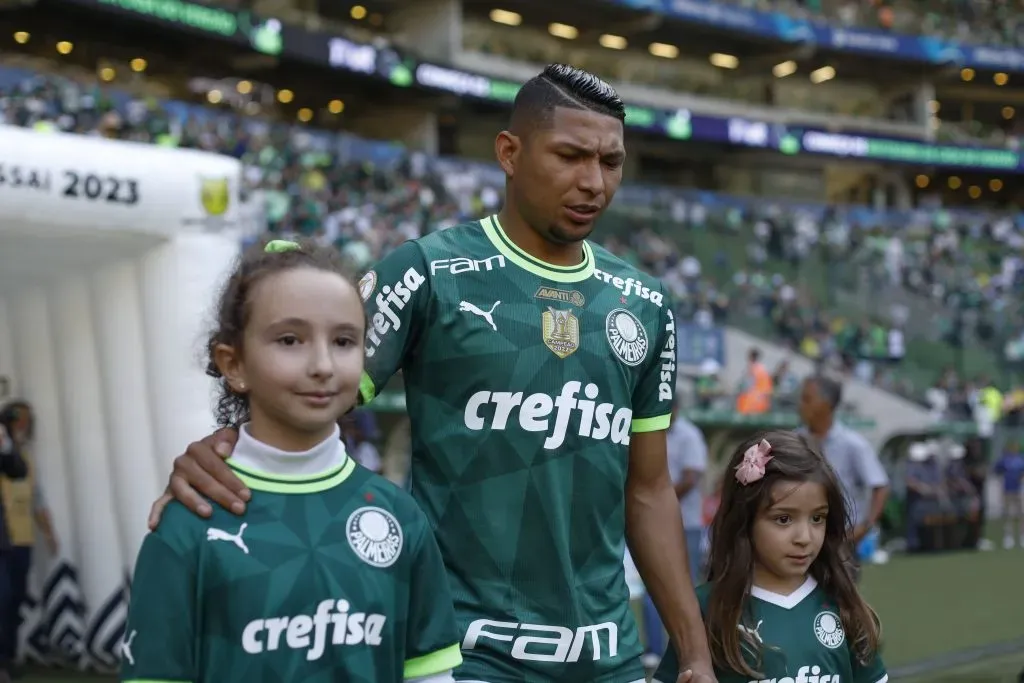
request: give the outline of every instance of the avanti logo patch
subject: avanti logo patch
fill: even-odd
[[[535,298],[563,303],[567,303],[578,308],[584,306],[587,301],[581,292],[575,290],[569,291],[550,287],[540,286],[534,295]]]

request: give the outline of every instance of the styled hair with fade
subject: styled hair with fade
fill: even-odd
[[[538,75],[526,82],[519,91],[514,101],[511,126],[533,127],[550,125],[556,108],[588,110],[625,121],[625,105],[612,86],[589,72],[564,64],[550,64]]]

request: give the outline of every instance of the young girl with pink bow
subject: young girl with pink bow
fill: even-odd
[[[879,653],[881,628],[876,614],[859,594],[850,572],[851,549],[847,506],[835,474],[820,452],[804,435],[779,431],[766,433],[741,445],[731,459],[725,474],[721,502],[712,524],[708,582],[697,589],[719,683],[885,683],[889,680]],[[670,647],[653,680],[672,683],[679,673],[674,651]]]

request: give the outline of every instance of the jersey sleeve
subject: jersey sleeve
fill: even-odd
[[[121,681],[132,683],[191,683],[197,681],[195,642],[196,636],[196,561],[197,545],[187,540],[188,532],[173,514],[167,514],[157,531],[146,536],[140,550],[133,575],[129,613],[121,646]]]
[[[632,424],[632,432],[649,432],[667,429],[670,423],[675,392],[676,372],[676,323],[673,311],[673,302],[667,294],[663,298],[663,305],[659,312],[656,339],[632,396],[633,415]]]
[[[368,323],[367,328],[365,369],[360,386],[360,401],[365,404],[370,402],[402,366],[422,329],[429,305],[431,288],[426,261],[420,248],[416,242],[409,240],[389,254],[359,281],[359,290],[365,306]]]
[[[853,683],[887,683],[888,679],[887,671],[882,659],[881,655],[876,653],[875,657],[871,661],[866,664],[861,663],[854,656],[852,663]]]
[[[462,664],[459,633],[457,627],[449,581],[436,541],[425,518],[422,523],[411,571],[409,617],[406,636],[407,642],[404,675],[405,680],[425,678],[449,671]]]

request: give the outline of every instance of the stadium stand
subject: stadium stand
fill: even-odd
[[[679,300],[683,319],[706,325],[730,323],[776,339],[814,360],[825,362],[890,391],[925,401],[925,390],[946,389],[959,396],[983,375],[997,377],[1020,361],[1024,344],[1021,319],[1012,294],[1024,278],[1019,257],[1003,248],[1022,243],[1010,215],[947,211],[889,212],[779,203],[767,205],[708,192],[693,193],[666,187],[633,185],[625,187],[602,228],[605,245],[626,259],[660,275]],[[409,154],[390,145],[355,144],[352,135],[312,139],[304,126],[275,126],[180,102],[153,100],[67,78],[7,69],[0,72],[0,121],[15,125],[215,151],[242,159],[250,190],[262,193],[267,230],[278,235],[313,235],[337,245],[360,270],[405,240],[497,209],[501,204],[502,178],[487,164]],[[957,379],[953,366],[968,368],[972,375]]]

